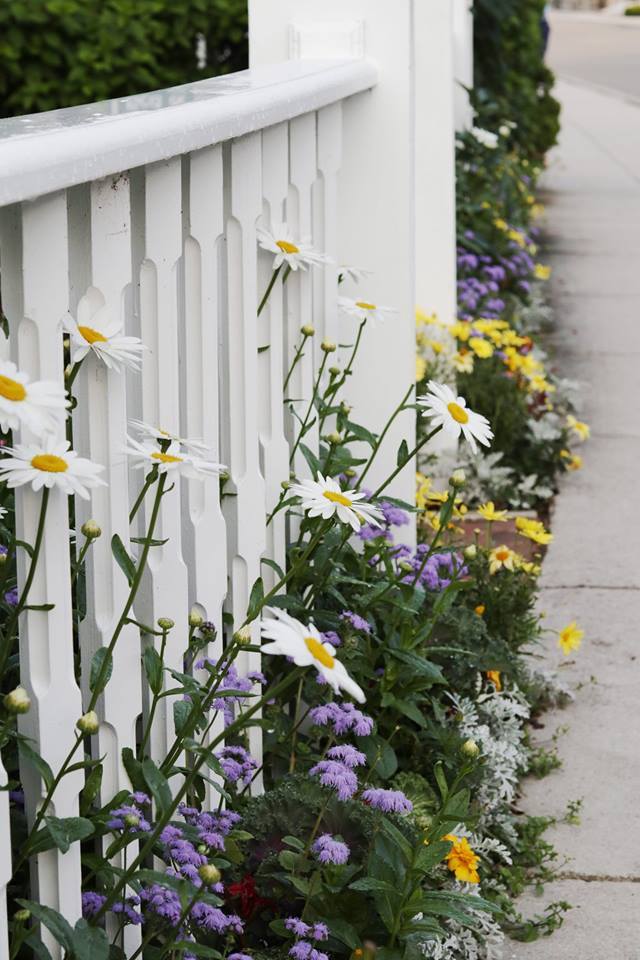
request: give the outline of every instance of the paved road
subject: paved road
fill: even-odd
[[[630,25],[602,22],[592,22],[570,14],[552,14],[551,38],[547,58],[549,65],[559,76],[586,81],[640,100],[640,17],[637,24]]]

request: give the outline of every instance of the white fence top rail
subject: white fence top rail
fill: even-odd
[[[344,60],[294,61],[255,68],[225,77],[213,78],[159,91],[0,121],[0,205],[14,203],[222,142],[312,111],[374,86],[378,79],[377,67],[371,60]]]

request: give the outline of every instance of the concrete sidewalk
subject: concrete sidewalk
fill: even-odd
[[[563,767],[541,781],[526,781],[524,807],[528,813],[563,816],[568,802],[582,799],[581,826],[560,825],[547,833],[566,861],[558,880],[546,888],[542,899],[528,896],[521,905],[526,914],[538,913],[551,900],[569,900],[574,906],[561,929],[550,938],[528,944],[506,943],[504,960],[638,960],[640,954],[640,511],[638,504],[640,480],[640,107],[564,82],[557,89],[563,105],[562,141],[551,157],[545,182],[557,333],[555,337],[557,368],[583,385],[583,417],[592,427],[592,439],[583,447],[584,470],[567,478],[554,508],[553,540],[543,568],[541,605],[550,627],[559,628],[575,618],[586,632],[581,650],[566,663],[551,635],[545,644],[545,659],[576,692],[575,704],[547,715],[535,739],[548,744],[556,730],[569,727],[557,740]]]

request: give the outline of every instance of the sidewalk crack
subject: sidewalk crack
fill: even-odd
[[[554,874],[554,880],[577,880],[585,882],[599,882],[622,883],[640,883],[640,876],[630,875],[617,875],[599,874],[583,873],[575,871],[562,871]]]

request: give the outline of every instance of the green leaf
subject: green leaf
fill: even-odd
[[[127,552],[121,539],[118,534],[113,534],[111,542],[111,547],[114,558],[125,575],[130,587],[133,583],[136,572],[135,564]]]
[[[362,738],[358,738],[358,744],[365,753],[370,767],[375,769],[376,775],[385,780],[394,775],[398,767],[398,761],[395,751],[385,739],[376,735],[372,735]]]
[[[300,852],[303,852],[305,848],[305,844],[300,839],[290,835],[282,837],[282,842],[296,849]]]
[[[415,868],[421,872],[426,873],[442,861],[449,851],[451,847],[451,843],[447,841],[437,841],[423,846],[418,853],[415,862]]]
[[[351,924],[344,920],[339,918],[333,918],[327,921],[331,935],[349,947],[353,950],[359,947],[361,942],[358,934],[356,930]]]
[[[310,469],[314,478],[321,471],[321,467],[319,459],[316,456],[304,443],[300,443],[299,448],[301,450]]]
[[[122,750],[121,755],[123,763],[133,789],[143,792],[146,792],[147,785],[142,770],[142,765],[135,756],[131,748],[127,747]]]
[[[97,693],[102,692],[111,678],[113,667],[112,656],[107,647],[102,647],[97,650],[92,659],[90,670],[89,686],[92,692]],[[107,665],[103,668],[104,662]]]
[[[143,760],[142,767],[143,774],[147,784],[158,806],[160,814],[170,807],[172,800],[171,790],[167,781],[152,759],[147,757]]]
[[[446,680],[442,673],[440,668],[433,662],[420,655],[407,651],[390,648],[387,652],[393,657],[410,667],[412,674],[428,678],[434,683],[446,683]]]
[[[18,749],[22,756],[33,766],[34,766],[42,778],[42,779],[48,791],[51,787],[54,780],[54,775],[48,763],[30,746],[26,740],[22,739],[18,743]]]
[[[398,449],[396,460],[396,466],[406,463],[408,457],[409,451],[407,441],[403,439]]]
[[[58,818],[45,815],[45,822],[49,830],[50,835],[56,847],[64,854],[68,851],[72,843],[86,838],[94,833],[94,827],[90,820],[83,817]]]
[[[169,538],[161,539],[146,538],[142,538],[132,537],[130,542],[142,545],[147,545],[150,547],[162,546],[169,542]]]
[[[347,420],[347,427],[350,434],[356,439],[368,443],[371,447],[375,447],[377,440],[376,435],[362,426]]]
[[[443,802],[446,801],[448,794],[448,787],[443,769],[443,765],[441,761],[438,761],[434,766],[434,775],[442,797]]]
[[[285,575],[281,567],[274,560],[267,558],[261,558],[261,563],[269,567],[274,570],[277,575],[279,579],[283,579]]]
[[[173,715],[176,734],[180,734],[183,730],[191,715],[192,705],[189,701],[181,700],[176,700],[173,704]]]
[[[93,801],[97,796],[101,786],[103,773],[103,769],[101,765],[97,765],[91,772],[80,795],[80,810],[81,814],[88,812],[91,808]]]
[[[73,952],[74,960],[109,960],[109,943],[105,930],[99,927],[90,926],[86,920],[82,918],[77,921],[73,934]]]
[[[262,606],[264,598],[264,586],[262,578],[258,577],[254,583],[251,590],[247,612],[247,620],[250,621],[256,617]]]
[[[22,907],[28,909],[36,920],[37,920],[49,930],[57,941],[64,949],[70,953],[73,951],[73,930],[65,918],[59,913],[51,908],[30,900],[17,899],[17,903]]]
[[[348,888],[360,891],[367,892],[375,891],[380,892],[396,894],[397,892],[396,887],[389,882],[372,877],[365,877],[351,883]]]
[[[157,650],[152,646],[147,646],[143,655],[143,661],[145,673],[150,688],[153,693],[157,695],[162,689],[162,683],[163,665],[162,660]]]

